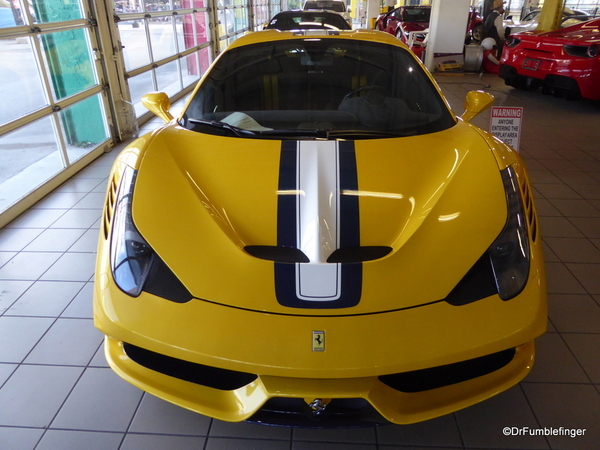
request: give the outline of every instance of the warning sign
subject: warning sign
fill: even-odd
[[[519,151],[521,124],[523,113],[523,107],[492,107],[491,114],[490,132],[495,136],[512,147],[517,151]]]

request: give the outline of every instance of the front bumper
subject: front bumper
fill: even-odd
[[[321,427],[361,425],[389,421],[400,425],[426,420],[458,410],[486,399],[513,386],[526,376],[534,363],[534,343],[530,342],[502,352],[464,362],[408,373],[369,377],[326,379],[297,378],[234,373],[223,385],[219,385],[218,375],[213,383],[200,380],[187,381],[161,372],[169,372],[168,361],[164,361],[162,368],[151,362],[153,355],[106,336],[105,345],[106,357],[112,369],[127,381],[156,396],[193,411],[225,421],[250,421],[281,425],[300,425]],[[317,398],[329,404],[321,414],[313,413],[307,405]],[[237,387],[230,383],[234,377],[243,385]],[[417,380],[434,380],[434,384],[422,384]],[[222,377],[227,378],[227,371],[223,370]]]

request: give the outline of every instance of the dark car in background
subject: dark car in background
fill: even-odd
[[[296,10],[281,12],[275,15],[263,29],[276,29],[281,31],[288,30],[313,29],[338,30],[352,30],[350,24],[338,13],[330,11],[311,11]]]

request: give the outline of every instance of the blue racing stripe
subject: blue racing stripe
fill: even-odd
[[[298,298],[296,291],[296,263],[283,263],[275,262],[275,284],[277,300],[281,305],[294,308],[317,309],[331,309],[346,308],[355,306],[360,302],[362,285],[362,263],[341,263],[341,294],[338,299],[329,301],[309,301]],[[343,190],[358,191],[358,180],[354,141],[339,141],[340,191],[338,193],[340,205],[340,248],[352,248],[360,246],[359,206],[358,196],[354,195],[342,195]],[[292,195],[281,195],[282,191],[293,191],[297,189],[297,161],[298,143],[294,141],[283,141],[280,160],[278,208],[277,221],[277,246],[297,248],[297,212],[296,207],[298,194]]]

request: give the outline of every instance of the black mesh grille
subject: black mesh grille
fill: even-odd
[[[303,399],[295,398],[271,398],[247,421],[264,425],[287,426],[310,428],[338,428],[361,427],[389,424],[366,400],[357,398],[351,399],[333,399],[321,414],[315,414]]]
[[[515,349],[511,348],[500,352],[469,360],[447,365],[414,371],[402,373],[380,376],[379,380],[388,386],[395,390],[403,392],[420,392],[458,383],[489,374],[503,367],[512,361],[515,354]]]
[[[179,379],[215,389],[224,390],[234,390],[244,386],[257,379],[257,375],[212,367],[194,363],[174,358],[147,350],[124,342],[124,349],[127,355],[135,362],[151,370]]]

